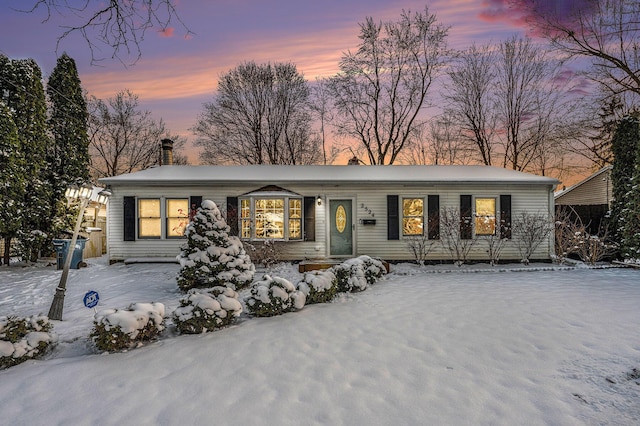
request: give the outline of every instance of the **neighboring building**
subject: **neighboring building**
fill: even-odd
[[[281,241],[284,260],[342,258],[366,254],[391,261],[414,259],[405,240],[424,234],[431,240],[439,240],[441,232],[443,209],[456,209],[462,218],[460,230],[463,238],[482,238],[492,234],[511,239],[511,219],[524,212],[539,213],[551,216],[554,211],[553,189],[559,183],[556,179],[488,166],[283,166],[256,165],[238,166],[188,166],[165,165],[137,172],[99,180],[112,191],[108,208],[108,256],[112,262],[135,258],[175,258],[184,239],[182,235],[192,212],[204,199],[213,200],[221,209],[233,231],[242,239],[254,242],[270,239]],[[532,259],[549,259],[553,251],[553,235],[538,248]],[[486,244],[476,244],[470,255],[470,260],[487,261]],[[435,244],[429,260],[448,260],[449,256],[440,244]],[[503,252],[502,259],[520,260],[519,255],[513,243],[508,243]]]
[[[611,174],[612,166],[609,165],[574,185],[560,191],[555,194],[556,211],[565,208],[569,208],[572,214],[577,215],[584,225],[587,226],[587,231],[591,234],[597,234],[604,224],[604,220],[610,208],[612,189]]]

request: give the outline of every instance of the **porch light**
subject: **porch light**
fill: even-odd
[[[322,205],[322,199],[321,195],[318,195],[317,198],[317,205],[320,206]]]
[[[75,185],[69,186],[65,192],[65,196],[69,204],[76,200],[80,201],[80,205],[76,222],[72,238],[66,254],[65,262],[59,284],[56,290],[48,315],[49,318],[55,320],[62,320],[62,316],[66,286],[69,270],[81,225],[84,217],[84,213],[93,193],[93,186],[89,184],[85,184],[80,187]],[[97,200],[100,204],[105,204],[111,193],[105,189],[99,193]]]

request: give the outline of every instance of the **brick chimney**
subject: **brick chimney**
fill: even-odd
[[[359,165],[359,161],[357,157],[355,156],[354,156],[348,161],[348,165]]]
[[[161,165],[173,165],[173,156],[172,152],[173,148],[173,141],[169,139],[163,139],[161,142],[162,155],[161,158]]]

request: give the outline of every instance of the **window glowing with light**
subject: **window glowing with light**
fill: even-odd
[[[189,199],[166,199],[167,233],[167,237],[183,237],[187,225],[189,221]]]
[[[160,199],[138,199],[138,234],[140,238],[160,238],[162,233],[161,218]]]
[[[494,235],[496,228],[496,202],[495,198],[475,198],[475,231],[476,235]]]
[[[403,235],[407,236],[414,235],[422,235],[424,230],[424,200],[421,198],[403,198],[402,210],[403,216],[402,221]]]

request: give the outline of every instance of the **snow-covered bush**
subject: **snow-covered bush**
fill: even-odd
[[[132,348],[145,341],[149,341],[156,337],[165,327],[164,323],[165,307],[162,303],[133,303],[126,309],[110,309],[98,312],[94,317],[94,327],[90,335],[96,347],[102,351],[117,351]]]
[[[227,287],[218,286],[205,290],[195,289],[189,290],[188,294],[181,299],[180,306],[172,313],[173,321],[177,328],[181,333],[196,334],[214,330],[229,325],[240,316],[242,310],[242,306],[238,299],[239,297],[238,293]]]
[[[181,266],[177,279],[179,287],[184,291],[194,288],[208,288],[220,285],[238,289],[242,288],[250,284],[253,279],[255,268],[238,237],[229,235],[229,228],[215,203],[206,199],[186,229],[187,242],[183,245],[181,253],[177,257]]]
[[[362,261],[363,265],[366,279],[369,284],[373,284],[386,274],[386,269],[384,265],[380,259],[373,258],[366,255],[362,255],[355,259],[356,263]]]
[[[331,268],[335,274],[337,283],[337,288],[339,292],[353,292],[365,290],[368,284],[373,284],[386,273],[386,269],[380,260],[364,255],[356,258],[349,259],[342,263]]]
[[[296,286],[298,290],[305,294],[306,300],[306,304],[324,303],[332,300],[337,293],[337,282],[335,274],[332,270],[317,270],[305,272],[302,280]]]
[[[57,336],[51,332],[52,326],[47,316],[34,316],[25,318],[13,317],[0,317],[0,369],[19,364],[29,359],[41,357],[46,353],[57,340]]]
[[[306,299],[305,294],[297,289],[290,281],[280,277],[272,277],[265,274],[261,280],[253,283],[250,292],[250,296],[245,298],[245,303],[250,314],[255,316],[264,317],[279,315],[292,310],[298,310],[304,307]]]

